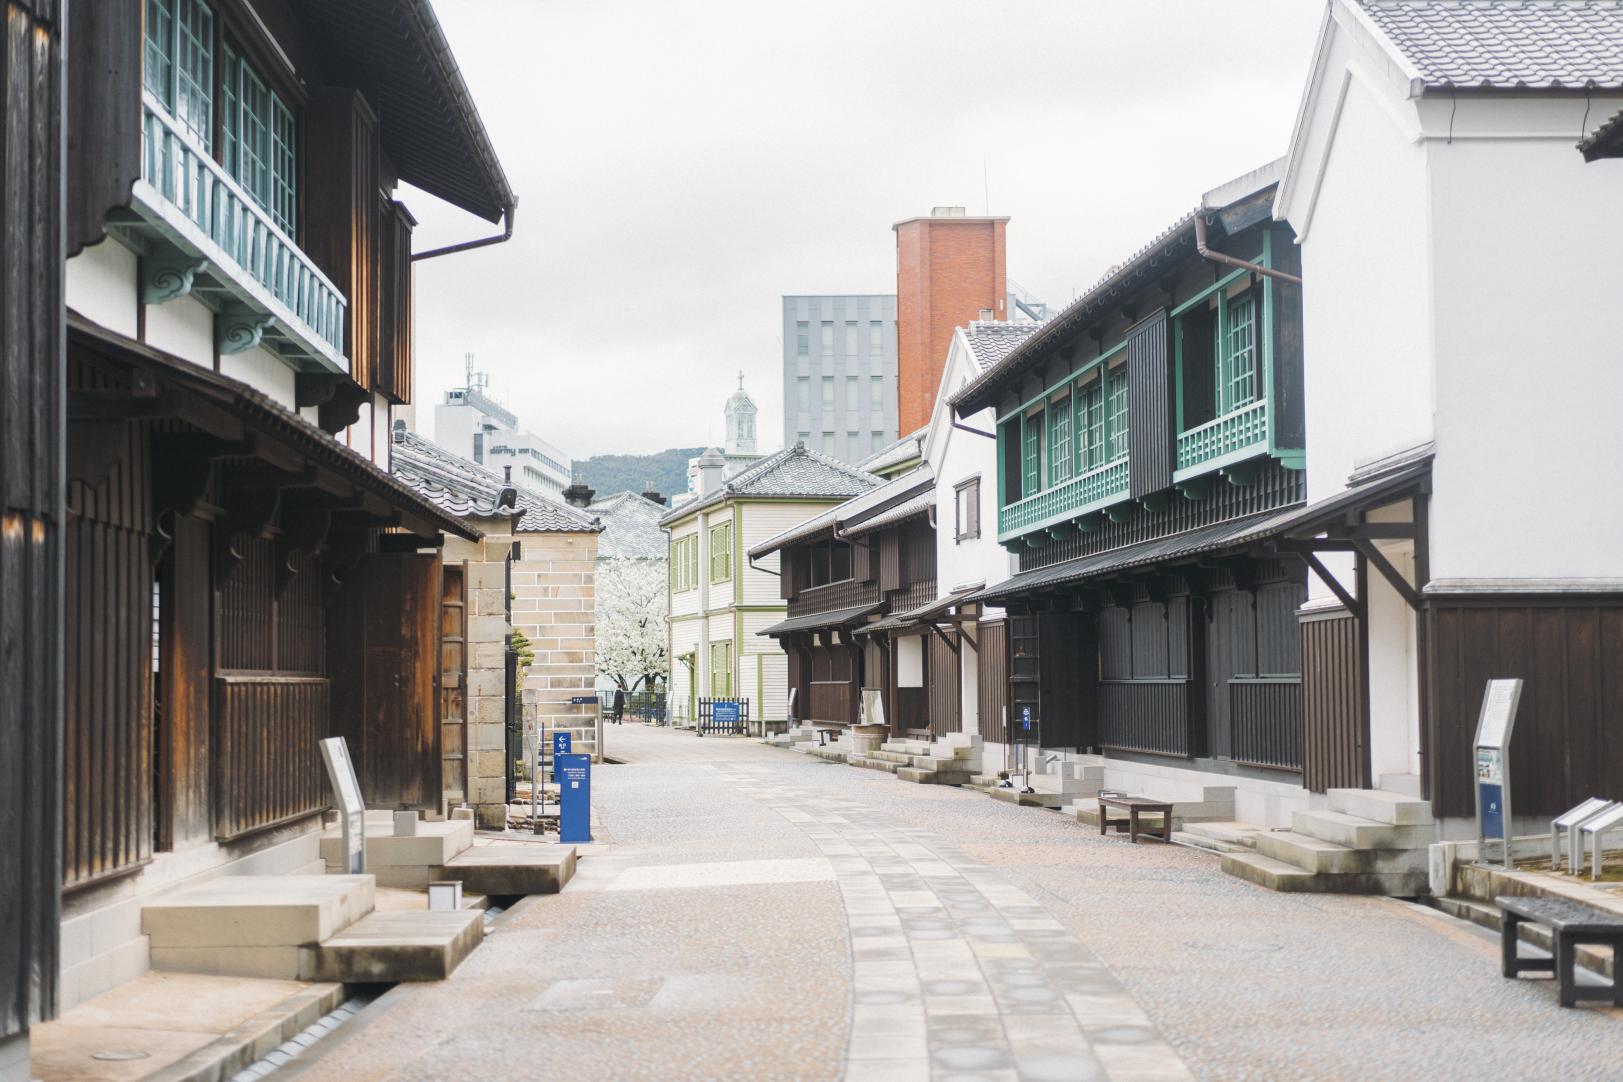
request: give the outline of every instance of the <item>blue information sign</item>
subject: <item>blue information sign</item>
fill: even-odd
[[[552,746],[553,764],[552,779],[556,782],[559,778],[559,765],[561,757],[568,755],[572,752],[572,734],[567,731],[555,731],[552,736]]]
[[[559,773],[560,795],[560,841],[564,843],[590,843],[592,839],[590,827],[590,755],[565,754],[555,760]]]
[[[593,705],[598,703],[598,696],[594,695],[590,696],[577,696],[571,697],[569,701],[571,705]]]
[[[1029,732],[1031,728],[1031,709],[1029,705],[1021,706],[1021,719],[1022,729]]]
[[[740,704],[736,701],[717,700],[712,705],[712,721],[717,727],[724,726],[737,727],[740,720]]]
[[[1506,839],[1504,818],[1503,761],[1501,752],[1496,748],[1480,747],[1476,749],[1478,799],[1481,821],[1481,837],[1485,839]]]

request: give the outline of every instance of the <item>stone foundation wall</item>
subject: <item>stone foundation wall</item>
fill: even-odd
[[[529,638],[535,656],[525,679],[525,702],[534,704],[536,720],[548,735],[561,727],[573,733],[573,749],[600,757],[601,749],[597,747],[594,707],[569,704],[570,697],[594,695],[596,640],[595,609],[597,535],[569,533],[518,534],[523,558],[513,567],[513,622]]]

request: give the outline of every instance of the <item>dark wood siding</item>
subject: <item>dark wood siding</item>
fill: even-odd
[[[961,731],[961,711],[962,679],[959,667],[959,652],[953,647],[962,647],[956,631],[946,631],[946,638],[932,632],[927,638],[926,676],[929,728],[938,736]]]
[[[1004,717],[1008,702],[1008,686],[1007,623],[979,623],[976,628],[977,642],[979,732],[984,741],[1006,742],[1007,738]]]
[[[1368,786],[1367,724],[1365,719],[1359,621],[1342,608],[1305,616],[1300,623],[1302,670],[1303,753],[1303,786],[1317,793],[1331,788]]]
[[[211,682],[211,621],[212,599],[208,571],[211,541],[209,523],[187,514],[174,521],[173,539],[160,565],[161,598],[160,615],[157,771],[159,786],[159,848],[178,850],[213,839],[211,748],[212,689]]]
[[[862,662],[860,648],[842,645],[813,646],[809,649],[811,678],[809,687],[810,703],[809,720],[845,725],[856,724],[859,715]]]
[[[1207,666],[1205,705],[1208,755],[1259,766],[1298,770],[1301,765],[1301,647],[1296,612],[1306,597],[1305,571],[1299,564],[1270,561],[1254,564],[1245,589],[1227,587],[1213,590],[1205,602],[1211,614],[1204,627]]]
[[[332,734],[346,738],[368,806],[437,809],[441,801],[441,762],[436,687],[439,662],[440,563],[437,556],[407,554],[367,556],[349,575],[329,609],[328,671],[346,675],[332,687]]]
[[[223,841],[306,817],[319,810],[327,803],[317,742],[325,736],[328,713],[328,683],[324,678],[253,675],[216,677],[215,732],[215,834]]]
[[[67,89],[67,243],[69,256],[104,239],[103,222],[108,209],[128,204],[133,183],[141,171],[141,65],[143,4],[127,0],[98,3],[74,3],[69,6]]]
[[[1160,310],[1129,332],[1126,345],[1129,389],[1129,493],[1136,498],[1168,488],[1172,482],[1174,441],[1173,396],[1166,313]]]
[[[1266,284],[1272,307],[1272,331],[1274,338],[1271,422],[1274,428],[1274,442],[1277,447],[1305,448],[1305,415],[1304,356],[1302,321],[1302,286],[1271,278]],[[1300,252],[1289,229],[1281,227],[1274,231],[1271,257],[1275,267],[1298,276],[1302,275]]]
[[[67,625],[63,885],[70,888],[138,868],[151,858],[154,831],[151,776],[151,661],[153,648],[150,492],[146,431],[142,425],[125,422],[77,422],[70,426],[66,598]],[[74,391],[91,389],[105,374],[76,363],[73,373]]]
[[[1426,690],[1426,777],[1434,813],[1450,817],[1474,815],[1472,741],[1487,679],[1518,676],[1525,681],[1511,747],[1512,811],[1518,816],[1554,816],[1590,796],[1623,795],[1623,595],[1544,597],[1499,595],[1426,599],[1422,685]]]
[[[412,342],[412,273],[411,250],[414,220],[403,204],[384,199],[381,203],[379,230],[380,240],[379,339],[376,390],[397,404],[410,403],[413,383]]]
[[[1190,689],[1200,687],[1197,636],[1204,631],[1204,618],[1191,614],[1201,606],[1186,593],[1151,601],[1141,585],[1119,604],[1108,605],[1098,613],[1098,741],[1102,746],[1184,756],[1204,753],[1200,701]]]
[[[63,240],[58,6],[55,0],[0,0],[0,107],[6,120],[0,130],[0,337],[0,690],[0,860],[0,1038],[55,1015],[58,972],[62,733],[62,696],[63,412],[61,258]]]

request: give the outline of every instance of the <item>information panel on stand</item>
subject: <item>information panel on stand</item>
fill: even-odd
[[[568,755],[572,752],[572,734],[567,731],[555,731],[552,735],[552,749],[553,763],[552,778],[554,782],[558,781],[560,757]]]
[[[1475,739],[1475,777],[1479,846],[1490,840],[1500,840],[1505,866],[1510,867],[1510,839],[1512,830],[1510,804],[1508,752],[1523,682],[1517,679],[1492,679],[1487,682]]]
[[[560,843],[588,843],[592,841],[590,826],[590,788],[591,760],[588,754],[563,754],[554,761],[559,773],[560,797]]]

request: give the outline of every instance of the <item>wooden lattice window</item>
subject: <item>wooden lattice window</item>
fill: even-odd
[[[1026,416],[1024,420],[1023,483],[1023,495],[1029,496],[1038,492],[1043,488],[1042,453],[1042,444],[1044,421],[1043,411],[1039,410]]]
[[[1106,464],[1106,425],[1103,378],[1093,381],[1078,391],[1077,421],[1079,428],[1078,436],[1083,471],[1094,469]]]
[[[1255,304],[1251,295],[1247,294],[1227,302],[1223,319],[1217,332],[1219,339],[1216,351],[1217,365],[1218,413],[1223,414],[1243,407],[1256,399],[1256,347]]]
[[[1128,450],[1129,416],[1129,393],[1126,366],[1122,364],[1108,374],[1108,460],[1113,461],[1126,455]]]
[[[212,104],[214,80],[214,18],[211,8],[200,0],[145,0],[143,84],[206,151],[212,149]]]
[[[1072,402],[1068,397],[1060,401],[1050,403],[1048,411],[1050,416],[1049,435],[1049,483],[1056,486],[1072,477],[1074,463],[1072,452]]]
[[[296,125],[292,111],[237,51],[227,44],[224,51],[223,82],[222,163],[227,170],[270,215],[278,227],[291,235],[296,225]]]

